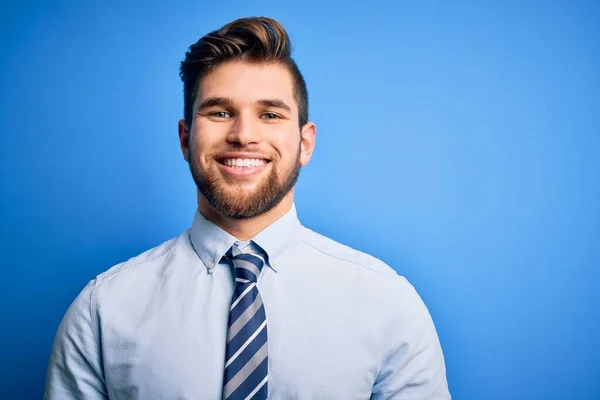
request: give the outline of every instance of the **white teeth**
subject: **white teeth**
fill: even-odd
[[[262,159],[254,159],[228,158],[223,160],[223,162],[226,166],[238,168],[246,168],[257,167],[262,165],[266,163],[266,160]]]

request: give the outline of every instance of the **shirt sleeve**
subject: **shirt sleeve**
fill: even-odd
[[[448,388],[444,358],[436,330],[428,310],[412,285],[404,277],[399,277],[400,281],[396,288],[392,314],[386,335],[382,358],[382,363],[372,391],[372,400],[402,400],[406,399],[417,400],[446,400],[451,398]]]
[[[44,400],[64,399],[108,399],[107,393],[102,370],[98,338],[98,328],[93,294],[96,280],[92,280],[81,292],[70,306],[60,324],[54,342],[47,371]]]

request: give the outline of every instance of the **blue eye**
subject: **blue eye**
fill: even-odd
[[[261,117],[263,119],[267,119],[271,120],[274,119],[278,119],[279,117],[278,115],[271,113],[264,113],[266,114],[262,114]]]
[[[221,111],[217,111],[219,112],[215,112],[211,113],[211,116],[218,118],[229,118],[230,116],[231,115],[227,112]]]

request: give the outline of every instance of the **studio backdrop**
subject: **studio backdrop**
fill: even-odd
[[[47,364],[55,332],[67,307],[89,280],[114,265],[179,234],[190,226],[196,205],[195,186],[178,147],[177,122],[184,110],[178,67],[188,46],[203,35],[238,17],[264,15],[278,19],[292,35],[295,57],[308,83],[311,119],[317,123],[317,144],[312,162],[302,170],[295,198],[300,220],[310,228],[380,258],[412,282],[431,311],[444,350],[450,389],[455,399],[600,399],[600,297],[598,293],[600,250],[600,6],[594,1],[460,2],[245,2],[82,2],[60,0],[47,2],[4,2],[0,8],[0,277],[1,330],[0,399],[34,399],[42,396]]]

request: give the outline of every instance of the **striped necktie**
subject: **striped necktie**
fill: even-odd
[[[223,261],[234,266],[236,280],[229,317],[226,350],[223,396],[223,400],[262,400],[267,399],[268,389],[268,364],[267,325],[265,309],[256,284],[259,275],[264,265],[264,253],[254,252],[240,252],[235,244],[226,254]],[[246,249],[252,249],[251,243]]]

